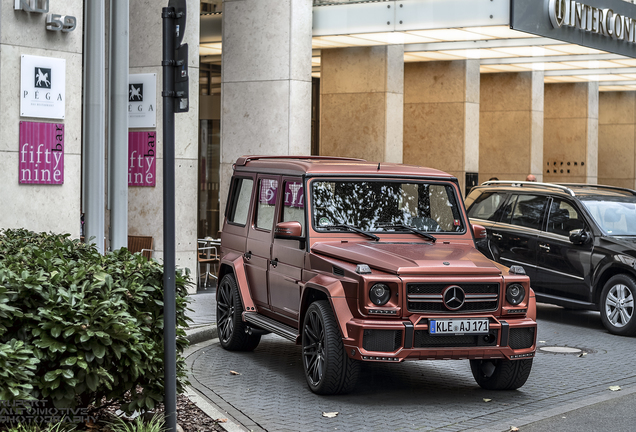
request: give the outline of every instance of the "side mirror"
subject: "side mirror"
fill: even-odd
[[[575,230],[571,230],[569,233],[569,238],[570,242],[576,245],[579,245],[587,243],[590,238],[589,234],[583,229],[577,229]]]
[[[473,233],[475,240],[478,240],[487,238],[487,230],[483,226],[475,224],[474,224],[470,226],[472,226]]]
[[[302,227],[299,221],[289,221],[287,222],[281,222],[276,224],[275,230],[274,234],[275,238],[297,240],[304,240],[302,236]]]

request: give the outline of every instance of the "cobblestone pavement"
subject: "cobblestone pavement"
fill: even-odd
[[[306,431],[329,430],[347,431],[370,430],[420,431],[509,430],[511,426],[521,426],[617,396],[622,392],[610,392],[609,386],[620,385],[624,394],[636,392],[636,369],[633,362],[635,339],[611,335],[602,326],[598,312],[566,310],[556,306],[539,304],[538,309],[538,346],[565,346],[582,348],[588,355],[537,353],[528,383],[519,390],[499,392],[482,390],[474,382],[468,361],[421,361],[396,364],[366,363],[356,389],[348,395],[323,397],[311,393],[306,385],[302,368],[300,347],[272,335],[264,336],[258,348],[252,353],[229,352],[222,349],[217,341],[193,353],[187,360],[193,386],[249,429],[273,431]],[[322,412],[339,412],[335,418],[322,417]],[[231,370],[241,374],[232,375]]]

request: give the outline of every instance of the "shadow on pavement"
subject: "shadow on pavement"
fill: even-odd
[[[543,320],[551,322],[551,323],[571,325],[583,328],[599,330],[605,330],[600,317],[600,312],[596,311],[567,309],[560,306],[542,303],[537,303],[537,319],[543,321]]]

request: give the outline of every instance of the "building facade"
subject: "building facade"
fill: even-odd
[[[436,168],[455,174],[464,190],[491,178],[521,180],[533,173],[540,181],[597,183],[636,188],[636,5],[620,0],[390,0],[369,2],[334,0],[188,0],[184,42],[189,43],[189,112],[176,115],[176,255],[178,266],[196,269],[197,238],[218,237],[233,162],[242,154],[290,155],[313,154],[357,157],[379,162],[399,162]],[[154,257],[161,259],[163,252],[163,166],[161,9],[169,2],[141,0],[123,2],[128,9],[128,88],[110,89],[108,77],[115,25],[110,17],[120,0],[91,0],[90,7],[101,7],[102,13],[94,15],[82,0],[0,0],[0,192],[5,204],[0,207],[0,227],[71,233],[75,237],[95,231],[82,228],[82,218],[104,236],[103,250],[121,246],[113,238],[114,206],[127,202],[125,232],[154,238]],[[128,94],[128,140],[109,140],[110,102],[115,90]],[[104,172],[96,172],[86,159],[99,145],[95,141],[95,109],[102,120]],[[123,170],[112,156],[119,150],[127,154],[128,191],[122,192],[112,186],[112,177]],[[87,75],[94,54],[103,55],[103,91]],[[103,48],[97,49],[87,42],[95,25],[103,25]],[[153,106],[154,122],[139,119],[151,113],[140,101],[140,83]],[[103,180],[103,199],[90,188],[93,179]],[[93,221],[103,207],[103,228]],[[98,205],[87,213],[87,203],[98,198]],[[93,96],[95,89],[105,97],[98,104]]]

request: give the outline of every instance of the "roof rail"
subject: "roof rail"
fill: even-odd
[[[481,184],[484,185],[495,185],[493,186],[502,185],[510,185],[514,187],[541,187],[545,188],[558,189],[568,193],[571,196],[575,196],[575,193],[569,188],[563,185],[557,184],[537,182],[523,181],[488,181]]]
[[[559,183],[559,185],[570,187],[581,187],[601,189],[614,190],[618,191],[631,193],[632,195],[636,195],[636,190],[632,190],[632,189],[613,186],[605,185],[592,184],[578,183]]]
[[[237,159],[236,164],[238,166],[244,166],[247,162],[251,161],[267,159],[292,159],[315,160],[321,160],[344,161],[367,162],[363,159],[341,157],[325,156],[304,156],[282,155],[278,156],[266,155],[250,155],[248,156],[242,156]]]

